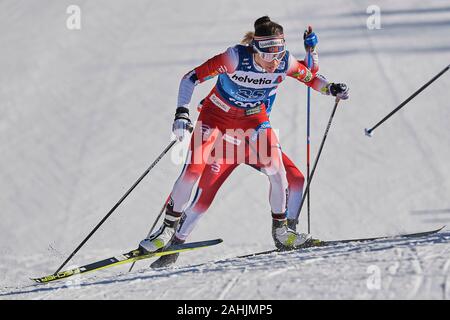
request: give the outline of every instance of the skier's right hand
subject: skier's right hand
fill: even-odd
[[[303,37],[304,41],[304,46],[306,51],[314,51],[315,47],[316,46],[318,42],[318,38],[316,34],[313,31],[311,26],[307,26],[309,27],[304,31]]]
[[[178,140],[181,141],[183,140],[185,135],[186,131],[192,132],[193,128],[192,122],[191,121],[189,117],[189,109],[184,107],[178,107],[176,111],[175,117],[172,128],[172,131]]]

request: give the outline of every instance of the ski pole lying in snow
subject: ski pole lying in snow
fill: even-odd
[[[88,240],[99,228],[117,208],[134,189],[163,157],[173,146],[178,140],[174,138],[170,143],[158,157],[151,165],[139,178],[114,206],[108,213],[97,225],[89,234],[69,256],[60,267],[56,270],[54,274],[56,275],[71,259],[80,249]]]
[[[310,178],[308,181],[304,192],[302,198],[297,214],[297,225],[298,223],[298,219],[307,195],[309,191],[310,185],[316,169],[319,159],[321,154],[330,128],[340,99],[336,98],[333,110],[332,112],[327,126],[320,146],[318,152],[317,156],[314,163],[313,167],[311,171]],[[307,231],[310,232],[310,230]]]
[[[395,113],[399,110],[415,97],[433,82],[450,69],[450,65],[449,65],[445,68],[415,92],[408,98],[404,101],[397,107],[374,126],[370,129],[365,128],[365,134],[370,137],[372,136],[372,131],[373,131],[380,125],[389,118]]]

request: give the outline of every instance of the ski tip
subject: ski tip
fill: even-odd
[[[205,240],[196,242],[192,242],[192,243],[199,244],[205,243],[206,244],[216,244],[224,242],[222,241],[224,240],[220,238],[216,238],[216,239]]]
[[[211,240],[208,241],[208,240],[204,242],[211,244],[209,245],[215,245],[219,244],[223,242],[223,239],[219,238]]]
[[[446,228],[446,225],[444,225],[436,229],[431,231],[431,232],[436,233],[440,232],[441,231]]]
[[[205,243],[215,244],[219,244],[223,242],[223,239],[219,238],[216,239],[208,240],[205,241]]]

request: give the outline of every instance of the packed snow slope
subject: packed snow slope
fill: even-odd
[[[306,25],[312,25],[319,38],[320,72],[332,81],[348,83],[352,98],[340,103],[311,187],[311,229],[315,238],[332,239],[387,235],[431,229],[450,223],[450,105],[450,72],[444,75],[377,130],[372,138],[364,136],[364,127],[371,127],[450,62],[450,1],[220,1],[49,1],[4,0],[0,4],[0,261],[0,299],[35,298],[229,299],[370,298],[450,298],[449,232],[431,239],[379,242],[368,245],[350,245],[236,260],[234,256],[272,248],[268,179],[245,166],[239,167],[220,190],[213,205],[195,229],[190,241],[223,238],[222,245],[182,255],[176,269],[149,271],[148,263],[140,262],[131,274],[125,266],[89,275],[76,281],[34,286],[28,278],[52,273],[169,143],[179,81],[182,75],[212,56],[239,42],[246,31],[252,30],[254,19],[266,14],[284,26],[289,49],[297,58],[304,55],[301,35]],[[151,172],[68,265],[83,264],[133,249],[149,230],[181,169],[184,158],[178,145]],[[271,117],[273,127],[278,129],[284,151],[305,171],[306,155],[306,87],[289,78],[281,86]],[[311,93],[312,155],[316,154],[333,105],[333,98]],[[81,7],[81,30],[69,30],[66,25],[69,4]],[[381,28],[369,30],[367,24],[369,5],[377,5],[381,11]],[[196,88],[193,98],[193,106],[212,88],[214,79]],[[307,230],[305,210],[300,221],[300,230]],[[380,283],[372,285],[373,275],[379,275]],[[192,107],[192,119],[199,115]]]

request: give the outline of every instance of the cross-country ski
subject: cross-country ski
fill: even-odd
[[[303,245],[299,248],[288,250],[284,250],[276,249],[258,252],[240,256],[237,258],[244,258],[273,253],[276,252],[283,252],[296,250],[300,250],[313,247],[321,247],[337,245],[349,243],[355,243],[368,242],[385,239],[418,238],[430,236],[439,232],[445,228],[444,225],[443,227],[433,230],[421,232],[405,234],[394,236],[383,236],[368,238],[343,239],[337,240],[326,240],[312,239]]]
[[[102,260],[73,269],[59,272],[58,273],[42,277],[31,279],[39,283],[47,283],[51,281],[65,279],[71,276],[104,269],[124,264],[131,263],[142,260],[157,257],[161,257],[167,255],[178,254],[184,252],[195,250],[218,244],[222,242],[221,238],[220,239],[211,240],[174,245],[160,251],[148,254],[144,253],[138,249],[133,250],[129,252]]]

